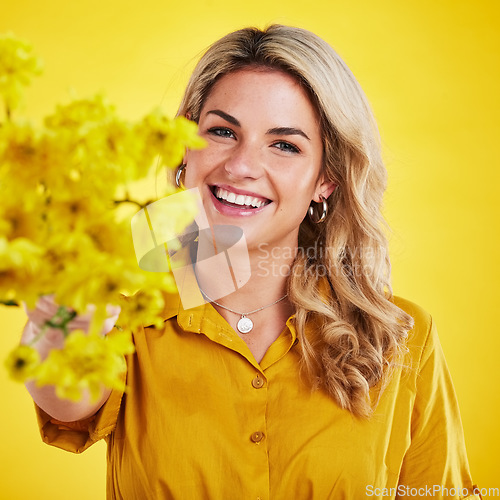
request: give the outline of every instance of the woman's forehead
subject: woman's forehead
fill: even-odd
[[[220,107],[228,106],[235,112],[246,114],[258,113],[266,115],[286,116],[296,119],[318,121],[318,115],[316,107],[303,87],[295,77],[281,70],[264,67],[251,67],[237,70],[222,76],[214,85],[211,91],[205,100],[202,109],[202,114],[206,114],[213,106]]]

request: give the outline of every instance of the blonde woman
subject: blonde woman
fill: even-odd
[[[178,113],[196,122],[208,145],[204,150],[187,151],[176,180],[187,188],[198,188],[210,227],[238,227],[244,234],[250,271],[247,282],[235,280],[236,292],[223,295],[223,270],[201,266],[209,241],[200,235],[194,248],[193,276],[206,303],[185,310],[177,296],[168,296],[162,329],[146,325],[134,334],[136,353],[127,359],[127,393],[105,393],[97,405],[61,403],[53,395],[32,389],[45,442],[78,453],[104,437],[108,443],[108,498],[143,499],[283,499],[396,498],[409,495],[477,499],[470,475],[456,398],[431,317],[416,305],[391,295],[388,254],[380,207],[386,182],[377,129],[366,98],[350,70],[330,46],[314,34],[298,28],[275,25],[263,31],[251,28],[237,31],[214,43],[200,60],[188,84]]]

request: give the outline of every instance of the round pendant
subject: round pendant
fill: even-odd
[[[237,328],[241,333],[245,334],[250,332],[253,328],[253,324],[252,320],[247,317],[243,316],[242,316],[238,322],[237,324]]]

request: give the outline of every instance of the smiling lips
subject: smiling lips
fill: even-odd
[[[237,208],[246,209],[256,209],[268,204],[272,201],[270,200],[259,197],[236,193],[218,186],[214,186],[212,189],[213,194],[219,201],[225,205]]]

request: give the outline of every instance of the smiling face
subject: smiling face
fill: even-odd
[[[226,224],[237,225],[243,229],[250,251],[261,243],[288,248],[297,246],[299,227],[306,214],[311,200],[320,201],[320,193],[326,198],[333,188],[333,184],[323,181],[321,174],[323,148],[318,113],[303,88],[289,75],[280,71],[256,68],[241,70],[224,76],[215,85],[201,109],[199,121],[199,134],[209,142],[205,149],[187,152],[185,157],[186,169],[185,188],[199,188],[210,224]]]

